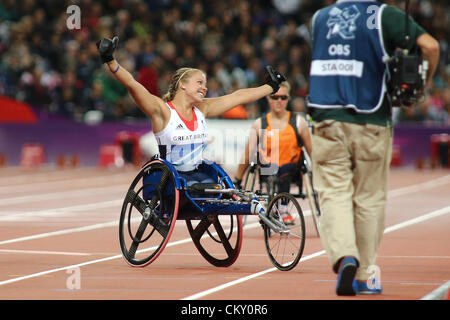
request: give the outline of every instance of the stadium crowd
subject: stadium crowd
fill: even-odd
[[[208,97],[217,96],[238,88],[257,85],[263,81],[265,65],[270,64],[286,75],[292,86],[290,106],[301,112],[308,90],[308,79],[310,56],[308,24],[314,11],[335,1],[327,0],[254,1],[238,0],[111,0],[95,1],[91,0],[69,1],[47,0],[4,0],[0,4],[0,94],[27,102],[40,112],[56,114],[82,121],[87,111],[100,110],[105,120],[121,120],[129,118],[144,118],[143,114],[134,104],[124,88],[109,74],[104,71],[98,56],[96,42],[104,37],[119,36],[120,42],[117,57],[150,92],[160,96],[166,92],[170,76],[178,67],[187,66],[204,70],[208,76]],[[440,62],[431,91],[422,102],[411,108],[401,108],[395,114],[395,122],[424,122],[450,125],[450,4],[445,0],[410,0],[410,11],[415,20],[440,42]],[[66,24],[70,14],[65,11],[74,3],[81,9],[81,28],[70,30]],[[257,104],[247,107],[243,117],[255,118],[268,109],[263,98]],[[404,2],[389,0],[384,2],[404,9]]]

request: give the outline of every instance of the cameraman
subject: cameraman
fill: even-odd
[[[316,12],[311,21],[312,49],[312,61],[310,73],[309,106],[313,121],[312,140],[314,147],[312,154],[314,184],[318,192],[321,210],[320,235],[334,272],[338,274],[336,290],[337,295],[378,294],[382,291],[381,284],[368,273],[369,266],[374,265],[377,252],[384,230],[385,206],[393,136],[390,99],[387,94],[386,82],[387,72],[386,57],[392,56],[396,47],[419,48],[423,58],[430,63],[426,79],[426,88],[430,86],[439,58],[438,42],[413,20],[409,18],[409,41],[405,42],[405,12],[378,2],[360,0],[355,1],[340,1]]]

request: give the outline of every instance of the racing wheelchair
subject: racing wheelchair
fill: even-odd
[[[305,225],[302,210],[296,199],[291,194],[281,193],[273,197],[265,210],[259,202],[266,200],[268,196],[255,192],[236,189],[231,179],[219,165],[205,160],[199,165],[198,169],[212,178],[215,183],[198,183],[188,186],[184,178],[180,176],[173,165],[164,159],[155,157],[143,165],[129,187],[123,202],[119,224],[119,239],[121,251],[127,263],[134,267],[144,267],[156,260],[166,246],[170,246],[169,240],[173,232],[177,220],[184,220],[193,243],[204,258],[215,267],[228,267],[236,261],[241,250],[243,233],[242,215],[258,215],[263,230],[266,251],[273,265],[283,271],[291,270],[298,264],[303,252],[305,241]],[[289,213],[296,219],[296,225],[286,226],[280,218],[279,209],[281,201],[288,203]]]
[[[295,179],[295,184],[298,189],[298,193],[289,193],[296,198],[307,199],[317,235],[319,236],[320,210],[318,195],[313,186],[311,160],[308,154],[305,150],[302,150],[300,158],[296,168],[296,175],[299,179]],[[277,195],[278,177],[274,174],[264,174],[264,170],[270,167],[270,164],[261,163],[259,154],[257,154],[254,162],[251,162],[243,180],[243,186],[244,190],[253,191],[259,191],[267,196],[266,206]],[[244,216],[244,225],[246,220],[246,216]],[[304,186],[305,192],[302,191]]]

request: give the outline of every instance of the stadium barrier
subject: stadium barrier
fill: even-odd
[[[99,166],[104,168],[117,167],[123,167],[125,163],[124,159],[123,158],[122,147],[116,144],[104,144],[100,146],[99,160],[98,164]]]
[[[443,168],[450,168],[450,135],[445,133],[435,134],[431,135],[430,141],[431,147],[431,159],[433,167],[439,166]]]

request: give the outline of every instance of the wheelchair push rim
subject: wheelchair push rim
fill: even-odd
[[[120,246],[123,256],[128,264],[134,267],[143,267],[148,265],[154,261],[164,249],[168,242],[173,231],[177,217],[179,202],[179,192],[175,185],[175,179],[169,167],[159,160],[154,160],[143,167],[132,182],[128,190],[122,206],[119,224],[119,240]],[[144,176],[155,175],[157,182],[153,183],[144,182]],[[145,192],[149,187],[152,191],[144,198]],[[171,196],[166,196],[169,191]]]

